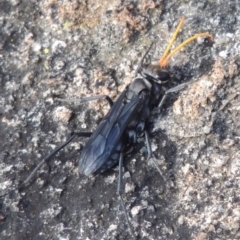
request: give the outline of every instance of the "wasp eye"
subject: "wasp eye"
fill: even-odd
[[[166,81],[170,79],[170,75],[167,71],[159,70],[160,71],[156,72],[156,79],[163,81]]]

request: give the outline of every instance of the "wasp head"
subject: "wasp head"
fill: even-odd
[[[170,80],[170,75],[167,70],[163,69],[163,68],[156,64],[157,65],[151,64],[144,66],[141,71],[141,75],[147,79],[147,80],[151,80],[156,82],[160,84],[163,84],[169,81],[167,80]]]

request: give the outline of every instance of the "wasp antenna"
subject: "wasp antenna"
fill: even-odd
[[[176,38],[178,32],[179,32],[181,26],[182,26],[181,22],[182,23],[184,19],[181,19],[181,21],[178,26],[165,52],[163,56],[159,61],[159,65],[164,68],[168,63],[168,62],[172,56],[176,53],[182,48],[186,45],[188,44],[199,37],[208,37],[212,43],[214,40],[214,39],[212,35],[208,33],[199,33],[189,38],[175,48],[172,52],[168,54],[170,48],[173,43],[173,42]]]
[[[177,52],[186,45],[199,37],[204,37],[204,36],[209,38],[213,43],[214,39],[212,35],[208,33],[200,33],[198,34],[197,34],[193,36],[186,40],[173,50],[167,57],[162,60],[163,61],[159,63],[161,67],[166,67],[167,64],[170,58]]]
[[[135,78],[139,72],[139,71],[142,67],[143,66],[143,62],[149,52],[152,47],[154,43],[153,41],[150,46],[145,53],[140,62],[135,72]]]
[[[159,61],[159,65],[162,66],[163,64],[161,63],[165,62],[165,60],[171,47],[173,44],[177,36],[177,35],[182,27],[182,26],[184,22],[185,18],[186,17],[182,16],[180,22],[177,27],[171,39],[170,40],[170,41],[162,57]],[[167,65],[166,63],[165,67]]]

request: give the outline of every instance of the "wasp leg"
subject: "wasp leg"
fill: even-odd
[[[133,239],[136,239],[136,235],[135,237],[134,232],[129,219],[124,202],[123,198],[122,194],[123,195],[122,187],[123,177],[123,168],[122,170],[123,162],[123,153],[120,154],[119,165],[119,177],[118,182],[117,193],[118,193],[120,198],[121,204],[125,218],[127,222],[130,232],[131,235]]]
[[[113,103],[112,99],[109,96],[105,95],[98,95],[98,96],[82,97],[83,98],[73,99],[68,99],[54,98],[57,100],[63,102],[73,103],[72,102],[80,103],[80,104],[88,101],[92,101],[96,100],[103,99],[107,100],[111,108],[113,104]]]
[[[189,82],[177,85],[176,87],[171,88],[166,91],[161,100],[161,101],[158,106],[159,110],[161,108],[165,101],[167,96],[172,93],[174,92],[178,92],[182,90],[188,86],[190,84],[198,80],[194,80],[194,81]]]
[[[158,165],[156,161],[156,158],[153,153],[151,147],[150,139],[147,131],[143,132],[145,133],[145,139],[147,147],[148,155],[148,160],[151,159],[153,161],[154,165],[163,179],[164,179],[165,182],[167,182],[167,180],[164,176]]]
[[[81,137],[89,137],[93,134],[90,132],[78,132],[80,133],[75,133],[65,142],[58,147],[52,152],[43,159],[34,169],[25,181],[23,183],[22,182],[18,188],[26,187],[29,182],[34,175],[43,164],[48,161],[52,158],[61,150],[71,142],[76,136]]]

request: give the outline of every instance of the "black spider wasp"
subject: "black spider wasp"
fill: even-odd
[[[119,195],[124,214],[130,231],[133,238],[135,238],[135,234],[130,222],[128,214],[126,210],[122,195],[122,174],[123,156],[127,153],[131,152],[139,137],[145,136],[146,143],[148,151],[148,158],[152,159],[158,171],[162,175],[160,170],[154,158],[151,148],[149,137],[145,126],[151,112],[156,107],[161,108],[166,98],[169,93],[176,92],[184,88],[187,84],[181,84],[164,92],[162,86],[170,80],[170,74],[164,69],[171,57],[185,45],[199,37],[204,36],[210,38],[213,42],[213,37],[207,33],[203,33],[197,34],[185,41],[168,54],[171,47],[176,38],[178,33],[182,26],[184,18],[182,18],[166,50],[158,64],[144,64],[144,60],[153,45],[152,43],[144,55],[136,71],[135,77],[132,83],[128,85],[115,102],[105,95],[81,98],[81,102],[96,100],[105,98],[111,107],[109,111],[99,124],[97,128],[93,133],[87,132],[75,133],[64,143],[43,159],[37,166],[30,175],[19,187],[25,186],[41,166],[45,162],[49,160],[73,140],[76,136],[83,137],[90,137],[81,153],[78,167],[79,172],[87,176],[104,172],[119,162],[119,178],[117,190]]]

